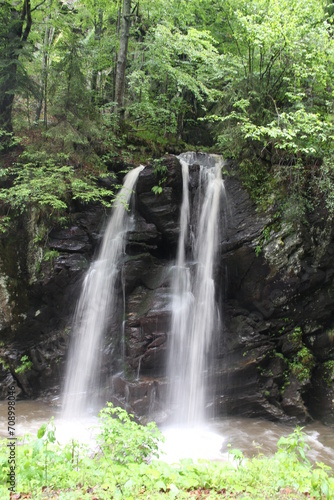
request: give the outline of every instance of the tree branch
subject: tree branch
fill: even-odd
[[[43,0],[38,4],[32,9],[31,8],[31,13],[38,9],[38,8],[46,2],[46,0]]]
[[[26,18],[26,26],[22,36],[22,42],[26,42],[30,32],[32,24],[31,9],[31,7],[30,0],[24,0],[24,5],[21,16],[22,21],[23,23],[25,16]]]

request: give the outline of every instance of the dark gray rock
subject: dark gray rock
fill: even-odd
[[[166,168],[166,181],[162,183],[163,191],[161,194],[155,194],[151,189],[159,183],[159,175],[155,174],[152,168],[145,168],[141,173],[138,180],[136,191],[137,195],[136,200],[136,207],[140,213],[148,223],[154,224],[164,239],[167,245],[176,246],[178,237],[179,219],[179,213],[182,194],[182,174],[180,164],[176,157],[172,156],[167,156],[162,163]]]
[[[227,163],[224,168],[228,173],[225,180],[226,198],[222,208],[219,255],[215,271],[217,299],[219,303],[222,327],[216,332],[211,369],[207,376],[209,385],[209,406],[216,414],[235,414],[303,422],[312,417],[330,419],[333,414],[334,382],[328,371],[328,362],[334,361],[334,225],[321,210],[308,215],[308,222],[277,223],[272,209],[264,214],[259,212],[241,184],[234,166]],[[171,265],[176,254],[182,186],[181,168],[177,157],[167,155],[162,163],[168,168],[162,194],[154,194],[152,188],[161,180],[149,165],[141,172],[137,184],[133,227],[130,232],[119,285],[119,314],[107,332],[103,364],[106,397],[143,416],[151,412],[161,420],[169,411],[163,407],[167,385],[165,374],[171,315]],[[49,236],[49,242],[50,258],[46,261],[42,255],[45,250],[31,243],[36,235],[36,221],[30,224],[18,223],[8,239],[0,238],[0,317],[1,339],[4,345],[0,355],[4,362],[0,372],[1,387],[15,380],[22,396],[36,396],[59,391],[64,371],[64,361],[68,344],[68,332],[84,274],[100,243],[107,214],[102,208],[90,207],[85,211],[73,212],[73,223],[70,229],[54,229]],[[294,374],[293,367],[300,360],[300,351],[307,349],[313,354],[308,377],[301,382]],[[192,164],[190,177],[191,201],[196,202],[199,169],[197,161],[216,161],[199,154],[191,154]],[[30,372],[18,377],[15,371],[23,355],[27,355],[33,364]],[[297,327],[302,334],[297,342],[292,340]],[[119,370],[128,375],[114,375]]]

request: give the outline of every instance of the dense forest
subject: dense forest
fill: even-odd
[[[4,232],[12,216],[32,205],[59,221],[65,221],[69,200],[100,201],[108,205],[112,199],[111,188],[100,180],[126,164],[135,164],[160,156],[166,152],[178,153],[187,149],[215,151],[237,161],[244,183],[254,198],[264,207],[275,202],[288,217],[299,218],[322,199],[331,215],[334,209],[332,161],[334,132],[333,127],[333,5],[329,0],[291,1],[285,0],[212,0],[130,1],[81,0],[73,1],[40,0],[0,1],[0,139],[2,188],[0,192],[1,204],[1,227]]]

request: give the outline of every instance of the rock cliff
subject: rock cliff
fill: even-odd
[[[334,411],[334,264],[333,225],[320,210],[309,215],[307,221],[300,223],[277,221],[273,211],[263,214],[259,213],[239,180],[236,166],[226,163],[224,176],[227,201],[223,209],[221,239],[216,274],[216,294],[221,310],[221,330],[216,333],[213,359],[214,375],[210,375],[210,404],[216,414],[236,414],[302,422],[313,417],[331,421]],[[99,233],[107,216],[100,207],[95,206],[76,212],[68,229],[54,230],[48,235],[47,248],[40,248],[36,242],[39,225],[37,214],[30,213],[28,219],[19,221],[8,237],[1,239],[0,266],[1,387],[4,398],[6,385],[15,379],[22,397],[35,397],[60,393],[72,316],[84,273],[100,241]],[[167,171],[162,194],[153,194],[152,187],[158,183],[154,169],[148,165],[138,179],[134,208],[135,225],[129,236],[126,254],[124,258],[120,294],[126,297],[124,308],[126,320],[124,325],[112,325],[106,343],[103,365],[103,374],[106,397],[124,405],[140,416],[150,413],[158,420],[169,416],[164,404],[166,387],[165,370],[171,310],[170,270],[176,251],[182,190],[181,165],[175,156],[166,156],[163,161]],[[195,198],[198,178],[198,162],[209,161],[203,154],[193,154],[190,178],[191,196]]]

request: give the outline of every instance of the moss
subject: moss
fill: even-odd
[[[281,388],[281,393],[283,397],[286,388],[290,383],[291,376],[296,377],[298,381],[302,384],[308,381],[311,377],[312,371],[316,365],[314,357],[312,353],[305,345],[302,340],[302,332],[300,327],[297,327],[288,337],[290,341],[298,346],[298,350],[291,359],[286,358],[282,353],[274,352],[274,356],[285,361],[287,368],[283,374],[284,382]]]
[[[37,209],[33,207],[29,211],[27,215],[27,221],[26,225],[28,234],[27,263],[27,268],[29,276],[29,284],[33,284],[37,281],[41,266],[41,263],[43,259],[43,250],[41,246],[42,242],[44,242],[48,231],[46,225],[38,222],[39,216]]]
[[[330,340],[330,342],[334,343],[334,329],[331,329],[327,331],[327,335],[329,340]]]
[[[10,370],[10,368],[8,364],[4,358],[0,357],[0,365],[2,366],[3,370],[8,371]]]
[[[302,339],[302,331],[300,327],[296,327],[293,331],[292,333],[288,334],[287,338],[289,342],[301,348],[302,348],[303,344]]]
[[[314,357],[309,349],[304,345],[297,353],[294,357],[292,362],[290,362],[290,368],[291,372],[295,375],[300,382],[305,382],[310,379],[312,370],[315,366],[315,362]]]
[[[330,360],[323,363],[324,374],[323,375],[323,379],[327,386],[330,387],[333,385],[334,381],[334,360]]]

